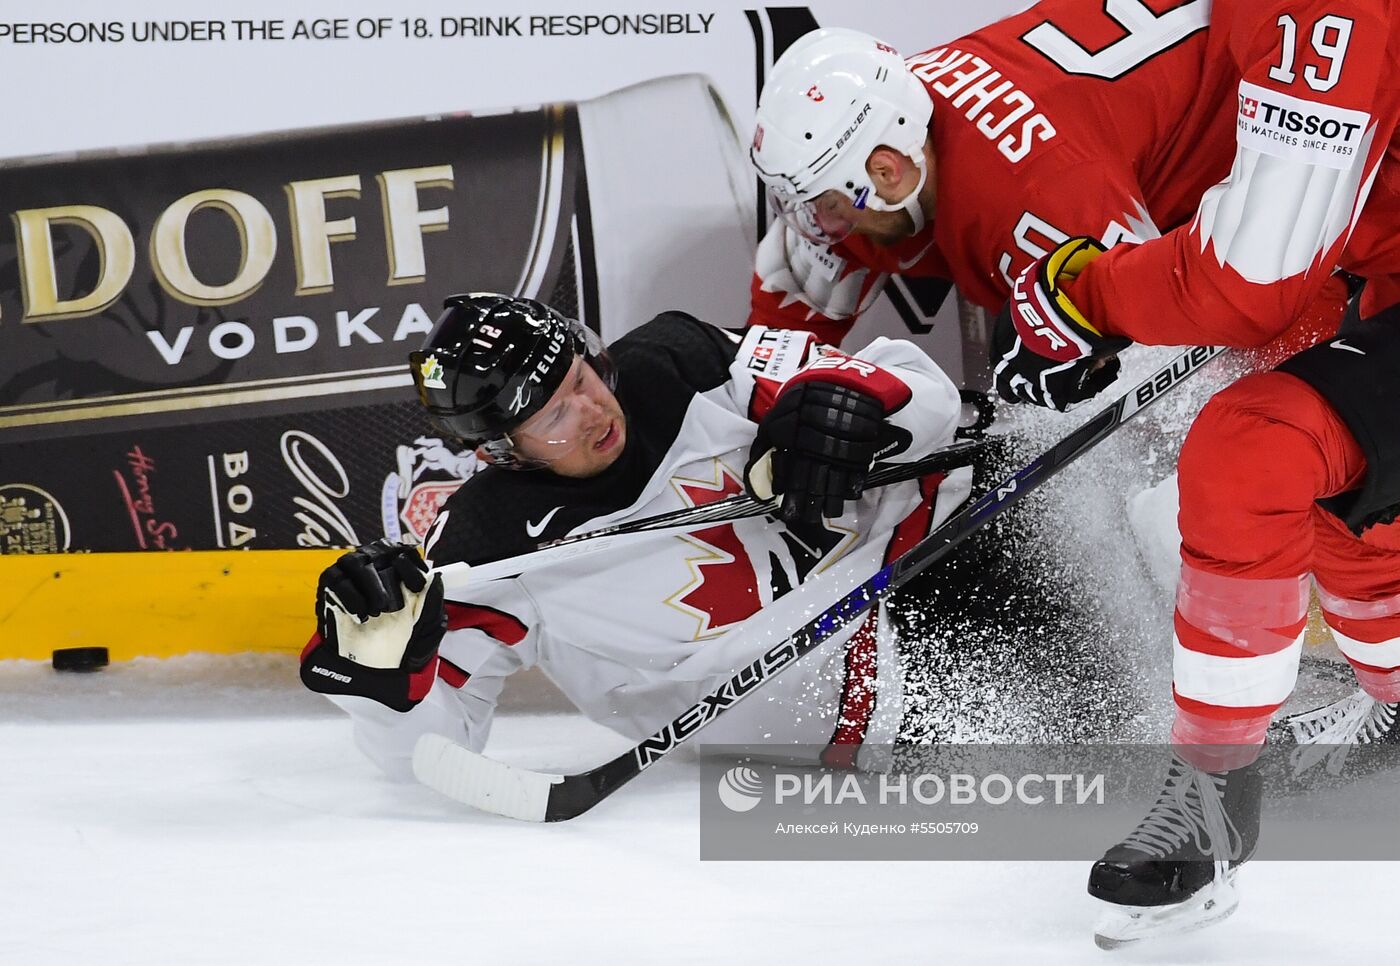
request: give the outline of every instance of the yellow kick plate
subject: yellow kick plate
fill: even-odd
[[[167,657],[187,653],[228,653],[246,651],[300,652],[314,629],[313,604],[318,574],[344,550],[221,551],[0,555],[0,659],[49,659],[54,648],[106,646],[113,662],[139,656]]]

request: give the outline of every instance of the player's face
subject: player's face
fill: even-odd
[[[888,242],[912,235],[914,228],[913,219],[905,211],[878,211],[867,208],[857,208],[851,199],[841,192],[832,189],[819,196],[810,203],[813,218],[827,237],[839,240],[853,234],[864,235],[881,242]]]
[[[546,405],[510,435],[516,452],[522,459],[541,462],[551,471],[565,477],[582,478],[594,476],[611,466],[621,454],[626,442],[626,424],[624,414],[614,394],[582,356],[577,356],[564,380]]]

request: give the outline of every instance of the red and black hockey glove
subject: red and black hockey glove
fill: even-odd
[[[1011,298],[996,320],[991,346],[990,361],[998,394],[1007,402],[1023,402],[1063,411],[1098,394],[1115,380],[1121,366],[1115,354],[1131,343],[1127,339],[1102,335],[1075,307],[1061,286],[1076,277],[1087,263],[1106,250],[1091,238],[1072,238],[1024,270],[1014,281]]]
[[[302,654],[301,679],[306,686],[317,693],[368,697],[399,712],[409,711],[424,698],[432,684],[436,670],[437,651],[446,629],[441,577],[429,578],[427,565],[412,546],[381,540],[343,555],[320,575],[316,603],[318,633]]]
[[[887,423],[887,407],[877,396],[845,384],[801,377],[781,391],[769,413],[761,420],[744,474],[751,493],[766,498],[763,461],[771,453],[771,493],[781,495],[780,516],[787,522],[813,525],[844,514],[846,501],[861,497],[869,471],[876,458],[907,448],[907,435]]]

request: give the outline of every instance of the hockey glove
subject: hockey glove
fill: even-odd
[[[840,384],[806,380],[783,391],[759,426],[744,473],[750,492],[762,499],[777,493],[782,496],[780,515],[788,523],[819,524],[823,516],[833,518],[843,515],[845,501],[860,498],[867,474],[881,448],[886,410],[877,398]],[[765,478],[771,457],[771,486]]]
[[[316,603],[318,634],[302,657],[301,680],[312,692],[368,697],[397,711],[406,712],[418,704],[429,691],[435,675],[437,651],[446,629],[441,577],[428,578],[428,567],[414,547],[381,540],[343,555],[320,575]]]
[[[1115,354],[1131,343],[1127,339],[1105,336],[1086,320],[1062,289],[1063,283],[1074,279],[1085,266],[1105,249],[1091,238],[1073,238],[1061,244],[1048,255],[1031,265],[1015,279],[1011,297],[995,322],[990,361],[998,394],[1007,402],[1025,402],[1063,411],[1098,394],[1115,380],[1121,366]]]

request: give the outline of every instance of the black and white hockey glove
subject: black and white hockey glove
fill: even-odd
[[[820,381],[805,381],[784,389],[761,422],[750,452],[744,475],[750,492],[762,499],[779,493],[782,497],[780,516],[789,523],[819,524],[823,517],[834,518],[843,515],[846,501],[860,498],[868,473],[885,439],[885,408],[876,397],[844,385]],[[767,462],[771,457],[771,485],[768,481]]]
[[[310,690],[325,694],[366,696],[399,712],[408,712],[426,696],[436,674],[437,652],[446,628],[442,581],[436,574],[429,580],[427,565],[414,547],[381,540],[345,554],[322,573],[317,589],[316,608],[318,634],[301,658],[301,680]]]
[[[1081,314],[1062,289],[1063,283],[1074,279],[1088,262],[1106,250],[1091,238],[1072,238],[1027,268],[1015,280],[1010,298],[995,322],[990,361],[998,394],[1007,402],[1023,402],[1063,411],[1098,394],[1115,380],[1121,366],[1115,354],[1131,343],[1127,339],[1104,336]]]

